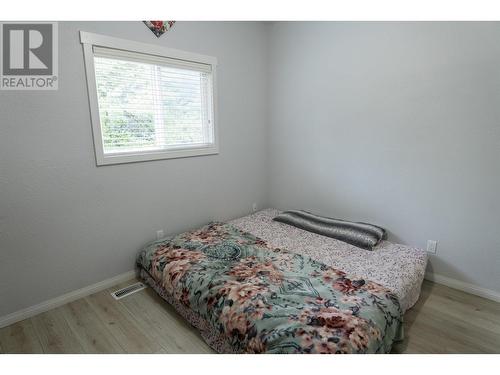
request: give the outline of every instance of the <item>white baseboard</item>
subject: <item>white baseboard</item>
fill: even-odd
[[[136,271],[132,270],[116,276],[88,286],[65,294],[55,298],[47,300],[36,305],[11,313],[0,318],[0,328],[10,325],[17,322],[47,311],[100,291],[101,291],[119,283],[129,280],[136,275]]]
[[[4,327],[47,311],[108,288],[119,283],[129,280],[136,275],[136,271],[132,270],[116,276],[88,286],[65,294],[30,307],[11,313],[0,318],[0,328]],[[437,274],[425,273],[425,279],[456,289],[485,298],[498,302],[500,302],[500,293],[496,291],[480,287],[476,285],[461,281]]]
[[[440,284],[469,293],[475,295],[498,302],[500,302],[500,292],[488,289],[469,283],[458,280],[437,274],[427,273],[425,275],[425,279]]]

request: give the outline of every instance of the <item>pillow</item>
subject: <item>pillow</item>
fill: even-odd
[[[359,222],[353,222],[337,219],[320,216],[305,211],[293,210],[283,212],[274,218],[273,220],[300,228],[304,230],[333,238],[367,250],[372,250],[385,236],[385,229],[371,224]]]

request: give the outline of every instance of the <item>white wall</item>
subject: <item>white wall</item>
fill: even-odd
[[[136,252],[144,243],[154,239],[156,229],[164,228],[170,234],[198,226],[211,220],[232,218],[249,213],[253,202],[266,206],[265,160],[266,90],[266,35],[261,23],[178,22],[170,32],[158,39],[141,22],[83,23],[59,23],[59,90],[52,92],[0,92],[0,316],[133,269]],[[214,56],[218,57],[220,155],[100,167],[95,164],[82,50],[78,30],[100,33]]]
[[[395,241],[425,248],[427,239],[438,240],[437,256],[432,256],[430,268],[436,273],[500,292],[500,42],[500,23],[312,23],[295,23],[273,23],[270,33],[269,145],[270,155],[270,204],[282,209],[301,208],[336,217],[374,222],[388,228]]]

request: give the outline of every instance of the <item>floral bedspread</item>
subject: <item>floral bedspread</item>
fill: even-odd
[[[305,256],[269,246],[264,241],[229,224],[213,223],[198,230],[190,231],[168,239],[150,244],[140,252],[137,262],[168,295],[184,307],[200,316],[213,330],[223,337],[226,346],[236,353],[389,353],[394,342],[402,337],[402,312],[397,298],[391,291],[380,285],[363,279],[352,279],[343,272]]]

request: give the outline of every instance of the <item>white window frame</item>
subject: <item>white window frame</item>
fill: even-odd
[[[217,106],[216,73],[217,59],[214,57],[148,44],[103,35],[80,31],[80,40],[83,46],[90,110],[96,162],[98,166],[155,160],[219,154],[217,115]],[[105,154],[100,119],[94,60],[94,46],[145,54],[160,57],[210,65],[212,74],[212,87],[213,93],[212,97],[213,129],[213,145],[197,147],[188,145],[184,148],[175,148],[164,150],[129,152],[110,154]]]

